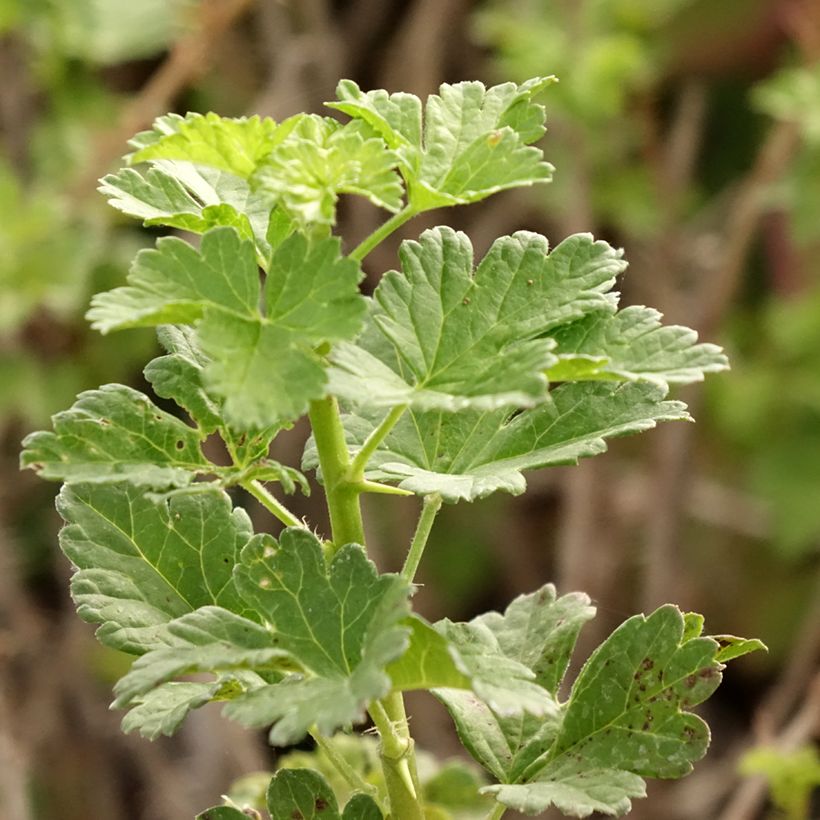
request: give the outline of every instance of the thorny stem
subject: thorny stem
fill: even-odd
[[[436,516],[442,504],[442,498],[440,494],[434,493],[424,497],[422,510],[401,574],[406,580],[412,582],[417,570]]]
[[[289,527],[298,527],[305,528],[306,525],[292,513],[268,491],[260,481],[252,480],[252,481],[241,482],[241,486],[255,498],[270,512],[280,521]]]
[[[364,471],[370,459],[378,447],[386,437],[407,409],[407,405],[400,405],[392,408],[385,418],[370,434],[354,458],[350,466],[349,477],[352,482],[361,482],[364,477]]]
[[[377,787],[370,783],[366,782],[363,778],[338,751],[330,739],[321,734],[315,726],[310,729],[310,735],[324,754],[341,775],[353,791],[366,793],[377,802],[382,810]]]
[[[377,246],[396,230],[416,215],[417,211],[411,206],[407,205],[402,210],[395,214],[364,239],[349,255],[350,258],[360,262]]]

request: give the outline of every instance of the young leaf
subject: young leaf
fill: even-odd
[[[274,629],[279,647],[290,652],[307,672],[247,694],[226,706],[226,714],[249,726],[273,725],[270,742],[280,746],[300,740],[314,722],[324,735],[361,718],[368,703],[389,693],[392,684],[384,668],[407,648],[407,630],[400,621],[408,614],[410,585],[398,575],[379,575],[358,545],[345,545],[327,566],[318,540],[305,529],[287,529],[283,533],[277,548],[268,541],[252,541],[242,553],[242,560],[235,573],[240,593]]]
[[[361,794],[356,794],[348,801],[342,814],[342,820],[383,820],[383,816],[381,811],[375,801],[369,795]]]
[[[507,83],[486,89],[481,82],[467,82],[440,86],[439,95],[431,95],[427,101],[422,130],[421,100],[409,94],[388,94],[381,90],[364,93],[352,81],[341,81],[337,89],[338,102],[328,104],[369,124],[400,157],[402,173],[407,181],[411,207],[418,211],[442,206],[475,202],[501,190],[551,180],[552,166],[542,160],[542,151],[528,146],[544,133],[544,110],[531,99],[555,80],[550,77],[532,80],[519,86]]]
[[[301,818],[305,820],[340,820],[336,797],[324,778],[317,772],[306,769],[284,769],[277,772],[271,780],[267,794],[267,806],[272,818]]]
[[[338,194],[353,194],[365,197],[378,206],[394,212],[401,208],[403,193],[401,179],[396,170],[397,158],[392,151],[387,150],[382,139],[357,121],[341,126],[335,119],[305,114],[285,138],[273,151],[254,176],[254,184],[261,190],[269,192],[292,213],[299,216],[304,223],[335,224]]]
[[[201,606],[214,604],[246,617],[255,617],[237,593],[231,574],[241,551],[252,535],[250,522],[243,510],[233,509],[226,494],[214,490],[199,494],[174,497],[166,502],[153,502],[131,484],[77,484],[64,487],[57,500],[58,509],[66,524],[59,536],[62,549],[77,568],[70,587],[81,618],[101,625],[96,634],[104,644],[136,655],[168,645],[167,623]]]
[[[147,131],[140,139],[141,146],[129,158],[130,162],[135,163],[151,160],[180,160],[220,169],[247,179],[271,151],[278,140],[276,123],[271,119],[255,116],[248,118],[224,118],[210,112],[206,114],[188,113],[185,118],[174,119],[172,131],[166,127],[169,121],[164,117],[158,122],[159,130],[153,132],[158,136],[153,141]]]
[[[558,363],[549,370],[547,374],[552,381],[588,379],[644,380],[666,386],[670,383],[688,383],[702,380],[706,372],[717,372],[728,368],[728,360],[717,345],[705,343],[697,344],[697,333],[683,326],[661,326],[661,314],[650,308],[631,305],[615,314],[607,312],[592,313],[551,333],[557,344]]]
[[[136,485],[159,488],[187,486],[198,472],[208,472],[210,465],[200,450],[202,434],[152,404],[146,396],[126,386],[111,384],[81,394],[70,409],[53,416],[54,431],[35,432],[25,438],[20,466],[33,468],[44,478],[72,483],[82,482],[101,483],[128,481]]]
[[[628,383],[619,385],[589,382],[564,384],[550,392],[550,401],[512,416],[509,410],[473,411],[458,414],[410,411],[403,416],[371,460],[367,477],[377,480],[398,482],[398,486],[421,495],[437,492],[448,502],[481,498],[499,490],[518,495],[526,486],[523,471],[558,464],[570,464],[605,451],[605,439],[651,429],[659,421],[689,419],[682,402],[664,401],[665,391],[656,385]],[[376,423],[356,416],[345,418],[346,431],[354,446],[361,445]],[[305,452],[304,468],[315,466],[315,456],[309,447]]]
[[[404,242],[401,247],[402,273],[390,272],[383,277],[375,293],[367,331],[358,345],[342,345],[334,352],[330,391],[349,401],[378,407],[405,404],[418,409],[460,410],[464,408],[489,409],[502,406],[530,406],[543,401],[547,383],[543,371],[558,360],[551,353],[555,343],[543,335],[560,325],[611,304],[605,295],[625,266],[618,251],[584,233],[568,238],[549,253],[547,241],[538,234],[523,232],[497,240],[473,274],[473,249],[466,235],[442,227],[424,232],[418,242]]]
[[[259,429],[302,415],[310,400],[323,395],[326,377],[323,365],[313,349],[321,343],[354,336],[358,332],[366,305],[357,287],[361,273],[355,261],[341,258],[337,238],[312,241],[297,233],[290,236],[274,251],[265,285],[265,305],[262,311],[258,270],[253,246],[230,228],[217,228],[205,234],[199,251],[177,238],[160,239],[156,249],[140,252],[129,276],[129,285],[94,297],[89,315],[96,327],[104,332],[119,328],[168,323],[197,324],[196,344],[208,360],[204,367],[205,388],[223,398],[222,412],[227,422],[241,429]]]

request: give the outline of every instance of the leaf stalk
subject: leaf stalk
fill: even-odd
[[[348,256],[353,259],[360,262],[383,241],[400,227],[415,216],[419,212],[409,204],[381,225],[362,241]]]
[[[418,522],[401,574],[407,581],[412,582],[416,573],[437,514],[442,504],[442,498],[440,494],[434,493],[424,497],[422,509]]]
[[[260,481],[253,480],[240,483],[240,485],[255,498],[272,514],[280,521],[288,527],[295,527],[306,528],[305,523],[299,519],[292,513],[268,491]]]

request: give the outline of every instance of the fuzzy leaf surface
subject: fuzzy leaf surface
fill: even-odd
[[[552,166],[542,160],[542,151],[529,146],[544,134],[544,109],[531,99],[552,82],[554,78],[539,78],[520,85],[508,83],[488,88],[476,81],[440,86],[439,94],[428,97],[422,124],[422,101],[407,93],[389,94],[381,89],[365,93],[352,81],[342,81],[337,88],[338,101],[329,105],[365,122],[378,132],[401,159],[401,170],[408,184],[410,204],[418,210],[477,201],[501,190],[551,180]]]
[[[145,739],[154,740],[162,735],[169,736],[173,735],[190,712],[212,701],[220,687],[220,683],[172,682],[160,686],[137,699],[136,703],[122,719],[121,728],[126,734],[137,730]]]
[[[366,333],[357,345],[342,345],[334,352],[331,391],[350,402],[384,408],[402,403],[423,410],[491,409],[501,406],[530,406],[543,400],[547,384],[544,371],[558,361],[551,352],[555,343],[543,335],[560,325],[609,306],[610,300],[604,295],[624,268],[621,253],[583,233],[569,238],[549,253],[547,240],[537,234],[522,232],[497,240],[474,272],[472,244],[464,234],[442,227],[424,232],[418,241],[401,243],[402,271],[386,273],[377,287]]]
[[[141,138],[141,147],[128,157],[134,163],[152,160],[180,160],[220,169],[247,179],[271,151],[278,140],[276,123],[272,119],[255,116],[248,118],[224,118],[210,112],[206,114],[190,113],[184,118],[173,119],[173,130],[167,126],[170,118],[162,118],[154,132],[156,139],[149,136],[152,132],[144,133]]]
[[[525,489],[524,471],[552,465],[577,463],[579,459],[606,451],[605,439],[652,429],[659,421],[689,419],[683,403],[664,400],[665,390],[655,385],[639,383],[611,384],[604,382],[562,384],[550,392],[550,400],[539,406],[513,415],[506,409],[452,413],[407,411],[377,451],[370,463],[368,477],[376,480],[397,482],[400,487],[421,495],[437,492],[448,502],[479,499],[498,490],[520,495]],[[352,447],[360,446],[375,426],[376,420],[349,415],[344,421]],[[303,463],[307,469],[315,465],[315,453],[309,446]]]
[[[672,383],[681,384],[703,380],[704,374],[728,369],[728,361],[721,348],[709,343],[697,343],[697,332],[686,327],[660,325],[661,314],[650,308],[631,305],[614,314],[607,312],[593,313],[557,330],[552,336],[556,343],[559,362],[547,372],[551,380],[602,379],[627,380],[646,380],[664,386]]]
[[[56,414],[52,419],[54,430],[32,433],[24,439],[20,466],[33,468],[44,478],[72,483],[84,482],[101,483],[128,481],[136,485],[160,488],[185,486],[191,483],[197,472],[207,471],[210,465],[200,450],[201,433],[155,406],[146,396],[127,386],[112,384],[80,394],[71,409]]]
[[[254,175],[254,183],[260,190],[268,192],[305,223],[332,225],[336,220],[336,206],[339,194],[352,194],[365,197],[378,206],[394,212],[401,208],[403,193],[401,178],[396,170],[397,158],[378,135],[357,121],[341,125],[334,119],[313,115],[303,115]]]
[[[58,497],[58,510],[66,523],[60,534],[60,545],[77,569],[70,587],[81,618],[101,625],[96,634],[104,644],[136,655],[168,645],[168,622],[202,606],[216,605],[250,618],[256,617],[238,594],[231,574],[241,551],[252,535],[250,521],[243,510],[233,509],[227,495],[216,490],[194,495],[185,495],[158,502],[150,501],[137,486],[126,484],[80,484],[65,486]]]
[[[277,247],[272,256],[264,288],[264,310],[254,247],[230,228],[216,228],[205,235],[199,250],[176,238],[160,239],[155,250],[141,251],[129,275],[129,285],[95,296],[89,316],[95,326],[104,332],[125,327],[171,323],[196,325],[195,343],[207,361],[202,362],[204,389],[222,399],[222,413],[226,420],[240,429],[259,429],[302,415],[310,400],[323,395],[326,378],[324,367],[313,349],[323,342],[353,337],[359,331],[366,305],[357,288],[361,273],[357,263],[341,257],[337,238],[311,241],[299,234],[292,234]]]
[[[379,575],[358,545],[345,545],[327,565],[316,537],[303,529],[285,529],[278,546],[267,540],[255,540],[244,551],[235,575],[242,596],[274,629],[278,647],[289,652],[305,670],[304,674],[290,676],[281,682],[262,688],[230,703],[225,714],[249,726],[273,725],[270,741],[278,746],[298,741],[315,722],[324,735],[361,718],[367,703],[388,693],[392,684],[384,668],[407,648],[407,628],[401,623],[409,611],[409,585],[398,575]]]

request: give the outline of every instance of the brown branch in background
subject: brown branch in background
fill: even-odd
[[[181,38],[164,61],[123,111],[116,126],[106,134],[101,135],[93,155],[92,165],[84,170],[74,188],[76,198],[83,198],[94,192],[98,179],[123,152],[127,141],[134,133],[147,126],[158,116],[165,113],[171,108],[176,97],[207,70],[213,50],[222,34],[252,5],[253,0],[203,0],[199,10],[197,21],[191,33]]]

